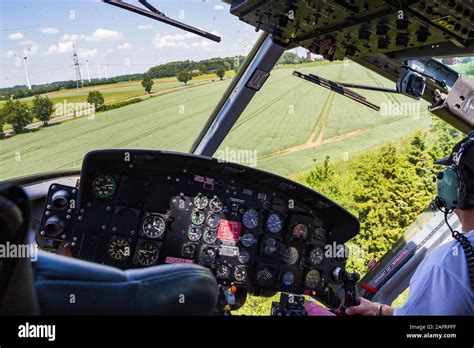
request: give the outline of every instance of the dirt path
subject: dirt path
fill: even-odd
[[[359,135],[369,130],[371,128],[361,129],[353,131],[340,135],[329,138],[322,140],[318,138],[315,142],[307,143],[289,148],[276,152],[266,156],[261,156],[260,160],[272,158],[290,154],[297,152],[302,151],[320,146],[326,144],[330,143],[337,142]]]

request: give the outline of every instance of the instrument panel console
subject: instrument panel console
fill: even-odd
[[[70,187],[57,184],[51,186],[37,238],[38,245],[46,250],[124,269],[148,267],[160,264],[181,263],[200,264],[213,270],[219,285],[234,285],[251,293],[261,294],[279,291],[302,294],[308,291],[325,292],[330,284],[335,282],[331,276],[332,269],[345,267],[345,257],[328,257],[328,248],[341,246],[359,232],[358,220],[342,208],[316,192],[286,179],[252,168],[193,155],[158,151],[134,150],[104,150],[90,152],[84,158],[79,187]]]

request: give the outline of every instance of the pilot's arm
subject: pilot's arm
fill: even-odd
[[[410,292],[404,307],[393,308],[387,305],[373,302],[360,297],[361,305],[346,309],[346,315],[380,315],[384,316],[393,315],[465,315],[473,312],[469,308],[469,299],[472,298],[472,294],[460,280],[458,276],[441,265],[426,262],[428,263],[422,263],[410,280]]]

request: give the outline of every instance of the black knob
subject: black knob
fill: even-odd
[[[59,190],[53,194],[51,202],[54,209],[59,210],[64,210],[68,207],[69,203],[69,194],[67,191],[63,190]]]
[[[46,221],[44,229],[44,231],[47,236],[54,237],[60,234],[64,231],[65,225],[65,221],[60,218],[59,217],[54,215],[54,216],[49,217]]]

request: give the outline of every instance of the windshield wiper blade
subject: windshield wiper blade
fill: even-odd
[[[294,70],[293,75],[313,83],[342,95],[366,106],[376,111],[380,111],[380,107],[370,102],[363,96],[359,94],[344,86],[343,84],[320,77],[316,75],[310,74],[308,75]]]
[[[139,0],[140,3],[148,9],[145,9],[132,5],[121,0],[101,0],[104,2],[111,5],[116,6],[141,15],[163,22],[170,25],[195,34],[216,42],[221,42],[221,37],[215,35],[200,29],[167,17],[164,13],[158,10],[150,4],[145,0]]]

